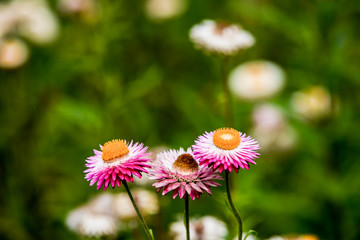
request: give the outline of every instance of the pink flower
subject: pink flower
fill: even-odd
[[[143,147],[143,144],[130,142],[130,144],[126,144],[126,140],[113,140],[104,144],[104,146],[100,146],[101,151],[94,150],[95,155],[88,158],[85,165],[88,169],[84,171],[86,173],[85,179],[90,182],[90,187],[97,182],[97,189],[100,189],[104,184],[104,190],[106,190],[110,183],[114,189],[115,183],[119,188],[121,185],[121,180],[125,180],[126,182],[133,181],[133,174],[141,179],[141,172],[149,172],[144,168],[148,168],[151,166],[146,163],[151,160],[145,157],[151,154],[146,152],[147,147]]]
[[[231,128],[221,128],[209,133],[208,132],[198,137],[193,146],[195,158],[199,159],[200,165],[208,166],[212,166],[215,171],[217,168],[220,174],[224,170],[230,172],[234,169],[237,173],[240,168],[244,169],[249,169],[249,163],[255,164],[254,159],[258,157],[259,153],[255,152],[260,148],[255,140],[243,133]]]
[[[188,194],[193,200],[200,197],[204,190],[211,196],[210,186],[215,187],[220,186],[220,184],[214,181],[215,179],[222,180],[221,176],[213,172],[211,168],[204,166],[199,166],[199,162],[194,158],[191,147],[185,151],[181,148],[178,150],[170,150],[158,154],[156,160],[152,163],[152,167],[149,171],[150,179],[155,179],[156,181],[153,185],[159,191],[163,190],[162,195],[164,195],[173,190],[173,200],[179,195],[180,198],[185,198]]]

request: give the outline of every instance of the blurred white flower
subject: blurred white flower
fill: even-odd
[[[267,98],[272,96],[277,93],[283,88],[285,81],[285,75],[282,69],[276,64],[268,61],[259,60],[257,61],[252,61],[242,64],[237,67],[230,73],[228,82],[230,90],[238,97],[243,99],[252,100]]]
[[[34,42],[39,44],[43,44],[48,43],[52,41],[58,36],[59,30],[59,24],[57,19],[48,7],[45,1],[41,0],[17,0],[6,3],[0,6],[0,38],[5,36],[6,34],[10,34],[17,33],[25,37]]]
[[[247,240],[256,240],[257,239],[254,235],[250,234],[246,239]],[[242,238],[242,240],[245,240],[246,234],[247,233],[243,233]],[[234,240],[238,240],[238,234],[234,239]]]
[[[302,91],[295,92],[292,96],[291,103],[293,110],[302,116],[309,119],[318,119],[323,117],[329,114],[331,110],[331,97],[329,92],[324,88],[320,86],[314,86],[310,88]]]
[[[28,38],[32,41],[39,44],[45,44],[55,40],[59,33],[59,24],[57,19],[48,7],[46,3],[42,0],[17,0],[13,2],[13,6],[16,10],[20,22],[19,27],[19,33]]]
[[[11,4],[0,4],[0,38],[4,37],[4,36],[12,31],[15,26],[17,22],[17,17],[15,9],[13,8]]]
[[[269,240],[287,240],[285,238],[278,236],[274,236],[268,239]]]
[[[109,193],[102,193],[91,199],[87,205],[89,209],[91,209],[92,212],[99,214],[103,214],[110,215],[108,216],[114,215],[114,206],[115,202],[114,195]]]
[[[29,51],[26,45],[22,40],[13,38],[11,39],[7,39],[1,40],[0,38],[0,68],[6,68],[11,69],[19,67],[25,63],[28,59],[29,55]]]
[[[106,214],[97,213],[87,206],[83,206],[74,210],[69,213],[66,219],[66,224],[68,228],[77,233],[84,236],[93,237],[97,237],[113,235],[117,234],[118,225],[118,221],[113,217]]]
[[[222,22],[218,22],[211,20],[203,20],[202,22],[192,27],[190,31],[190,37],[191,41],[195,43],[196,47],[203,49],[208,52],[213,53],[228,55],[232,55],[237,53],[241,50],[248,48],[254,45],[255,41],[254,37],[248,32],[242,29],[239,25],[229,24]]]
[[[146,13],[149,18],[155,20],[164,20],[168,19],[173,18],[182,14],[186,9],[187,5],[187,1],[185,0],[147,0],[145,7]]]
[[[252,135],[258,140],[261,147],[261,151],[268,152],[285,151],[290,150],[296,145],[297,141],[297,136],[296,132],[289,124],[285,118],[283,113],[280,108],[274,105],[270,104],[263,104],[255,108],[252,114],[253,123],[254,127],[252,131]]]
[[[152,215],[158,213],[159,209],[159,205],[157,196],[155,193],[145,190],[140,189],[132,190],[132,194],[135,201],[140,211],[143,216]],[[127,194],[125,193],[119,193],[114,196],[115,199],[114,204],[114,210],[116,215],[121,219],[126,219],[137,218],[137,214]]]
[[[225,239],[228,233],[225,223],[211,216],[206,216],[196,220],[191,218],[189,225],[190,233],[190,240],[221,240]],[[175,240],[181,240],[186,239],[186,230],[183,221],[179,220],[179,221],[175,222],[170,225],[170,230]]]

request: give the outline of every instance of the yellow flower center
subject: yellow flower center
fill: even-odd
[[[222,128],[215,130],[213,137],[213,143],[218,147],[225,150],[230,150],[234,149],[239,146],[241,141],[240,137],[240,133],[236,130],[232,128]]]
[[[199,166],[198,164],[192,156],[191,154],[181,154],[176,160],[173,165],[173,169],[182,174],[189,174],[197,172],[199,170]]]
[[[109,141],[105,143],[102,149],[102,159],[106,162],[108,162],[120,157],[121,157],[129,153],[129,150],[124,140],[114,139],[116,140]]]

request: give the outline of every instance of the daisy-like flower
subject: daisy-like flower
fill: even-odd
[[[331,111],[331,96],[327,89],[323,87],[319,86],[314,86],[302,91],[295,92],[291,99],[291,105],[295,112],[308,119],[314,120],[315,119],[320,119],[328,115]]]
[[[191,219],[189,224],[190,230],[190,240],[221,240],[226,239],[228,232],[225,223],[212,216],[205,216],[198,219]],[[184,224],[182,220],[178,220],[180,221],[175,222],[170,225],[170,229],[171,233],[174,237],[175,240],[181,240],[186,239],[186,232],[183,226]]]
[[[159,206],[158,199],[156,194],[152,192],[140,189],[136,189],[133,191],[133,197],[139,209],[142,213],[145,216],[157,214],[159,210]],[[123,193],[119,193],[114,196],[114,202],[112,211],[116,214],[116,216],[123,220],[127,220],[135,218],[137,215],[127,194]]]
[[[230,24],[222,22],[218,22],[211,20],[205,20],[200,23],[192,27],[190,31],[190,37],[191,41],[195,43],[196,47],[203,49],[208,52],[226,55],[233,55],[237,53],[241,50],[248,48],[254,45],[255,41],[254,37],[248,32],[244,30],[238,25]]]
[[[12,39],[7,39],[1,40],[0,38],[0,68],[2,68],[13,69],[21,66],[27,61],[29,56],[29,52],[28,48],[22,40],[15,38]]]
[[[114,235],[118,232],[118,227],[119,221],[111,215],[106,214],[95,211],[92,207],[86,205],[81,207],[80,207],[73,210],[68,214],[66,220],[66,224],[69,229],[81,235],[91,237],[98,237],[105,236]]]
[[[149,18],[153,20],[158,20],[158,21],[170,19],[178,16],[182,14],[183,14],[186,9],[187,5],[187,1],[185,0],[147,0],[145,7],[146,13]]]
[[[195,159],[191,148],[188,148],[186,152],[185,150],[181,148],[178,150],[172,150],[166,151],[157,155],[157,159],[152,163],[152,167],[149,171],[150,179],[155,179],[156,181],[153,185],[159,191],[163,190],[162,194],[164,195],[173,190],[173,200],[179,195],[180,198],[185,198],[188,194],[193,200],[200,197],[204,190],[211,195],[210,186],[215,187],[221,185],[213,180],[223,180],[219,175],[214,173],[209,167],[204,166],[200,166],[198,160]]]
[[[279,152],[291,150],[295,147],[298,138],[295,129],[290,125],[285,117],[283,112],[278,106],[271,104],[267,103],[256,107],[252,114],[253,123],[254,127],[251,134],[258,140],[261,147],[261,152]]]
[[[146,153],[147,147],[142,146],[144,144],[134,143],[131,141],[128,145],[125,140],[113,140],[104,144],[104,146],[99,145],[102,151],[94,150],[95,155],[88,158],[86,166],[88,169],[84,171],[86,173],[85,179],[90,182],[90,187],[97,182],[97,190],[104,186],[105,191],[110,184],[114,188],[116,184],[119,188],[122,180],[129,182],[129,181],[133,182],[133,174],[141,179],[141,172],[149,172],[144,168],[148,168],[151,166],[146,163],[150,161],[147,157],[150,153]]]
[[[230,172],[234,169],[237,173],[240,168],[244,169],[249,169],[249,163],[256,164],[254,160],[260,154],[255,151],[259,149],[259,146],[255,140],[243,133],[231,128],[220,128],[211,132],[206,132],[198,138],[193,146],[194,151],[194,155],[199,161],[201,165],[207,166],[212,166],[215,171],[217,168],[220,174],[224,170]]]
[[[253,61],[247,62],[238,66],[230,73],[228,81],[229,89],[238,97],[242,99],[250,100],[254,100],[261,99],[273,96],[277,93],[284,87],[285,81],[285,76],[284,72],[281,67],[274,63],[267,61],[262,60]]]

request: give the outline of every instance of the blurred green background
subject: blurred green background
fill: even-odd
[[[199,134],[224,126],[222,95],[219,64],[221,60],[214,56],[207,56],[194,48],[188,37],[189,28],[206,18],[221,19],[240,24],[256,37],[256,45],[233,59],[233,67],[248,60],[266,59],[278,63],[286,73],[287,81],[284,91],[268,101],[281,105],[299,137],[296,148],[289,153],[262,154],[256,165],[248,171],[242,171],[234,178],[236,187],[234,200],[245,221],[245,230],[254,229],[263,237],[291,233],[313,233],[326,240],[360,240],[360,163],[359,159],[360,131],[359,121],[360,57],[360,3],[354,0],[307,0],[279,1],[257,0],[203,0],[189,1],[187,8],[181,16],[165,21],[150,21],[144,10],[145,1],[104,0],[98,2],[96,18],[89,21],[77,16],[65,16],[58,11],[56,2],[48,2],[60,21],[60,34],[56,41],[45,46],[28,43],[32,53],[29,59],[22,67],[12,70],[0,69],[0,153],[0,239],[77,239],[76,235],[68,230],[64,223],[66,215],[70,210],[86,201],[97,192],[84,178],[85,160],[98,145],[115,138],[133,139],[151,147],[165,145],[172,148],[189,147]],[[292,93],[312,85],[326,86],[340,105],[337,113],[321,121],[305,122],[293,116],[289,102]],[[214,190],[214,198],[206,196],[190,203],[192,216],[215,215],[230,225],[234,220],[224,203],[223,189]],[[235,129],[249,133],[251,126],[251,113],[256,103],[234,99]],[[177,214],[183,214],[183,201],[171,200],[171,196],[160,197],[163,209],[161,214],[165,224],[162,228],[166,230]],[[119,192],[122,188],[107,191]]]

